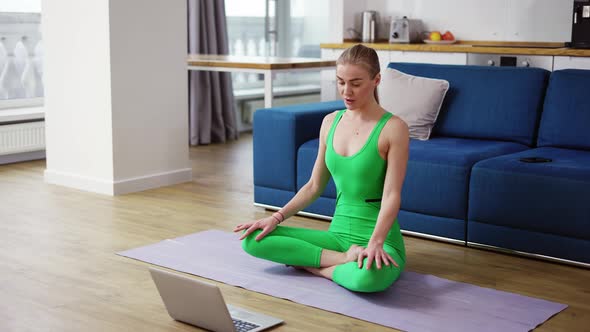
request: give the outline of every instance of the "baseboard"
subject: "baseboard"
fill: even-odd
[[[119,195],[172,185],[180,183],[187,182],[192,180],[192,169],[187,168],[173,171],[153,174],[150,175],[114,181],[95,178],[69,173],[61,172],[47,169],[44,173],[46,183],[64,186],[76,189],[98,193],[108,195]]]
[[[63,186],[80,190],[109,195],[114,195],[114,189],[113,182],[97,178],[89,177],[71,173],[69,173],[46,169],[44,172],[44,179],[46,183]]]
[[[177,170],[149,175],[147,176],[138,177],[115,181],[114,186],[114,194],[118,195],[152,189],[192,181],[192,168],[186,168]]]

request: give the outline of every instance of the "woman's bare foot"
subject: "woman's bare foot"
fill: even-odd
[[[300,267],[300,269],[311,273],[315,275],[320,275],[318,274],[319,268],[307,267],[306,267]]]
[[[335,270],[336,266],[330,266],[332,267],[319,268],[307,267],[303,267],[303,269],[317,276],[323,277],[332,280],[333,271]]]
[[[350,262],[356,262],[359,256],[364,249],[363,247],[356,245],[352,245],[346,252],[336,252],[333,254],[337,254],[339,258],[338,259],[339,262],[334,265],[328,266],[324,266],[319,268],[302,266],[290,266],[297,269],[304,270],[318,276],[324,277],[328,279],[332,280],[333,271],[335,270],[336,266]],[[342,261],[342,257],[344,257],[344,261]]]
[[[358,257],[360,254],[364,249],[365,248],[353,244],[348,250],[346,253],[346,262],[353,262],[357,261]]]

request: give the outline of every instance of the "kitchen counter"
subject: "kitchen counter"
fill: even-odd
[[[477,53],[500,54],[525,55],[573,56],[576,57],[590,57],[590,49],[575,49],[563,47],[563,43],[523,43],[509,42],[505,43],[497,42],[475,42],[459,41],[454,44],[391,44],[386,42],[368,43],[363,44],[376,50],[397,51],[434,52],[463,53]],[[345,49],[359,43],[350,41],[341,43],[323,43],[319,46],[324,49]]]

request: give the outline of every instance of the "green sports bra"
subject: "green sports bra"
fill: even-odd
[[[350,156],[344,156],[340,155],[334,150],[333,141],[334,133],[338,124],[346,110],[342,110],[335,117],[327,138],[325,160],[326,165],[329,170],[336,185],[337,191],[337,205],[343,203],[355,205],[364,205],[371,202],[380,202],[382,196],[384,184],[387,162],[379,155],[378,142],[379,135],[387,121],[391,118],[392,114],[387,111],[376,124],[365,143],[358,152]]]

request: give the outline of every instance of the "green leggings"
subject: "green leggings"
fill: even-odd
[[[353,243],[365,247],[368,241],[354,241],[347,237],[334,232],[283,226],[279,226],[273,231],[258,242],[254,239],[261,231],[257,230],[243,240],[242,246],[245,251],[253,256],[283,264],[295,266],[320,267],[321,251],[325,249],[341,252],[346,252]],[[399,267],[395,267],[392,263],[388,266],[382,264],[381,270],[377,268],[374,262],[369,270],[366,269],[367,257],[363,263],[363,267],[359,269],[357,261],[336,266],[333,275],[333,281],[350,290],[360,292],[378,292],[387,289],[399,277],[405,262],[405,257],[402,258],[396,249],[385,243],[384,250],[398,263]]]

